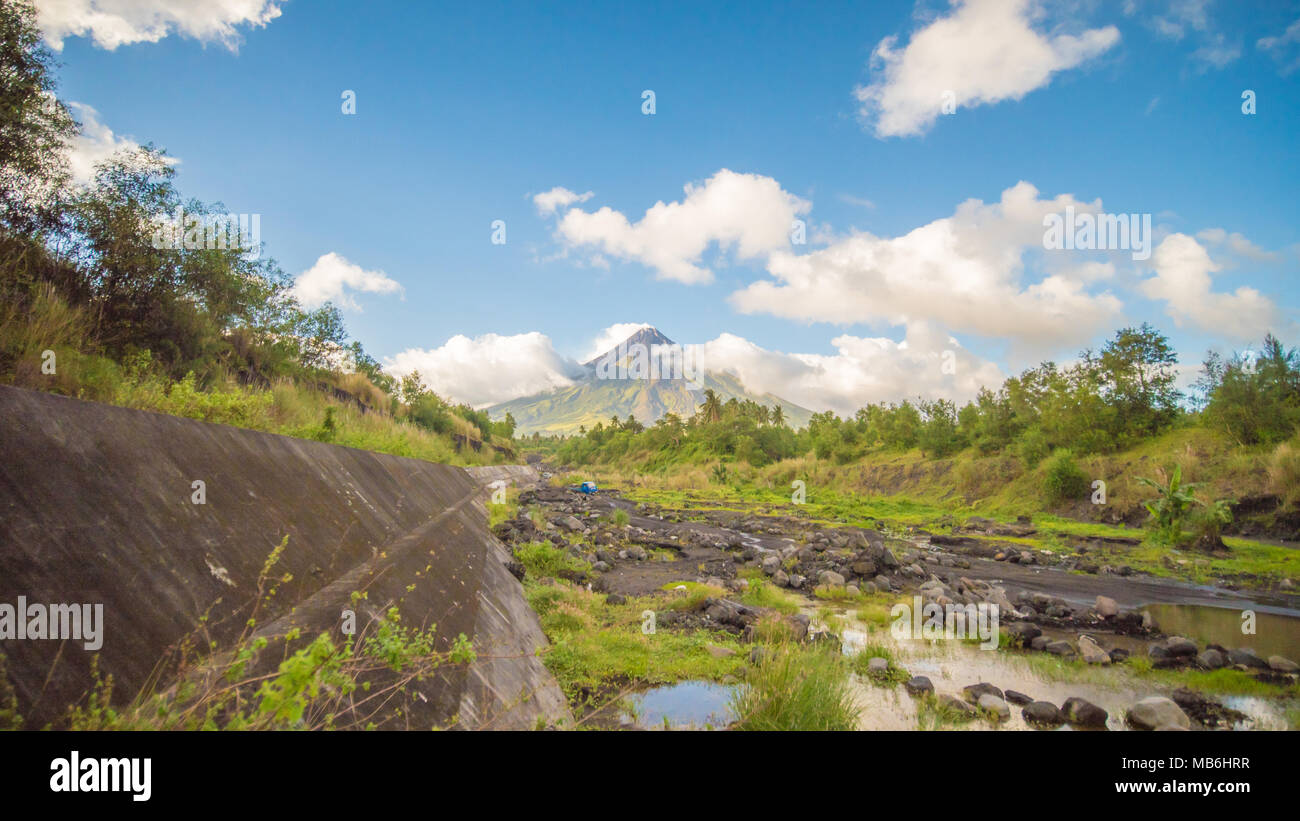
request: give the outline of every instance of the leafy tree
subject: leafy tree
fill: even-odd
[[[52,55],[43,44],[33,3],[28,0],[3,0],[0,4],[0,226],[18,235],[29,236],[50,230],[59,223],[58,195],[68,181],[64,155],[66,141],[76,133],[77,124],[63,104],[56,98]]]

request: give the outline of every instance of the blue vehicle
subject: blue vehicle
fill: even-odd
[[[578,488],[579,491],[585,494],[592,494],[597,492],[598,490],[596,483],[589,481],[584,481]]]

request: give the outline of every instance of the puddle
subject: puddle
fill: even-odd
[[[986,650],[958,641],[895,640],[887,626],[874,629],[854,618],[850,610],[843,610],[838,626],[845,654],[856,654],[867,643],[888,647],[896,663],[913,675],[928,676],[938,693],[961,697],[964,686],[984,682],[1060,706],[1070,697],[1080,697],[1107,710],[1109,730],[1127,730],[1123,714],[1139,699],[1154,695],[1169,695],[1169,691],[1133,676],[1122,667],[1082,669],[1076,677],[1065,681],[1040,671],[1052,660],[1043,654]],[[881,688],[854,674],[852,691],[862,709],[859,730],[918,730],[916,703],[901,685]],[[1250,717],[1238,729],[1287,729],[1286,700],[1248,696],[1217,696],[1218,700]],[[950,729],[1035,729],[1023,720],[1020,706],[1010,704],[1011,718],[996,725],[979,719]],[[808,610],[817,630],[821,625],[813,608]]]
[[[624,722],[643,729],[690,729],[723,728],[734,719],[728,705],[735,690],[734,686],[707,682],[687,681],[650,689],[625,698]]]
[[[1255,635],[1243,634],[1242,610],[1199,605],[1153,604],[1140,608],[1150,613],[1162,632],[1171,635],[1181,635],[1196,640],[1199,645],[1215,643],[1230,649],[1249,647],[1266,660],[1270,655],[1279,655],[1294,660],[1300,660],[1300,618],[1255,610]]]

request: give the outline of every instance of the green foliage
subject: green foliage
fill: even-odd
[[[1192,492],[1200,486],[1194,483],[1182,483],[1181,466],[1175,466],[1166,485],[1145,477],[1138,477],[1139,482],[1154,489],[1157,494],[1156,498],[1143,503],[1156,527],[1155,538],[1160,542],[1174,546],[1183,540],[1182,526],[1192,508],[1203,503],[1194,496]]]
[[[792,642],[784,642],[767,649],[759,663],[750,668],[745,684],[736,692],[731,705],[734,714],[738,717],[736,728],[746,730],[853,730],[857,728],[860,710],[855,703],[849,681],[849,668],[838,652],[821,643],[809,645]]]
[[[1073,456],[1068,450],[1062,450],[1053,455],[1044,467],[1044,487],[1048,501],[1052,506],[1078,500],[1086,495],[1090,487],[1089,479],[1074,461]]]
[[[1212,351],[1205,361],[1201,378],[1197,384],[1205,399],[1204,415],[1208,423],[1243,445],[1279,442],[1288,438],[1300,427],[1300,357],[1295,349],[1287,349],[1270,333],[1265,339],[1260,354],[1237,355],[1226,361]]]
[[[532,542],[516,546],[513,554],[524,566],[528,576],[540,578],[560,576],[565,573],[584,573],[591,568],[585,561],[569,555],[566,551],[547,542]]]

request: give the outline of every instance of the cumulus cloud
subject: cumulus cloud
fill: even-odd
[[[109,127],[100,121],[98,111],[89,105],[71,101],[68,106],[74,116],[81,124],[81,131],[69,141],[67,157],[73,183],[86,184],[94,180],[95,166],[121,151],[131,151],[141,147],[134,140],[115,134]],[[167,163],[173,165],[180,161],[174,158],[166,158]]]
[[[1141,287],[1144,294],[1153,299],[1166,301],[1166,312],[1179,327],[1190,326],[1215,333],[1224,338],[1236,341],[1259,339],[1269,330],[1277,330],[1281,317],[1272,301],[1253,288],[1243,286],[1230,293],[1212,291],[1212,274],[1221,268],[1194,238],[1181,233],[1174,233],[1165,238],[1156,249],[1152,259],[1155,275],[1143,281]]]
[[[1229,233],[1224,228],[1209,228],[1196,233],[1197,239],[1216,245],[1222,246],[1234,254],[1258,261],[1270,261],[1278,258],[1275,253],[1264,250],[1252,242],[1240,233],[1236,232]]]
[[[879,137],[918,135],[925,132],[944,111],[945,104],[968,107],[1020,98],[1050,83],[1053,74],[1076,67],[1108,50],[1121,39],[1115,26],[1086,30],[1077,35],[1040,33],[1033,26],[1043,16],[1037,0],[953,0],[954,10],[914,33],[906,46],[898,49],[896,36],[885,37],[873,51],[872,64],[878,79],[855,89],[855,95],[862,104],[860,112]]]
[[[578,194],[566,188],[558,186],[547,191],[534,195],[532,199],[540,214],[546,216],[553,214],[559,209],[568,207],[576,203],[584,202],[594,196],[594,192],[588,191],[582,194]]]
[[[1286,76],[1300,68],[1300,19],[1296,19],[1281,35],[1261,38],[1255,43],[1258,49],[1267,53],[1277,62],[1281,75]]]
[[[911,323],[930,320],[955,332],[970,332],[1041,349],[1080,344],[1111,325],[1118,317],[1122,303],[1108,292],[1093,294],[1087,286],[1114,273],[1102,260],[1093,265],[1078,258],[1079,251],[1043,254],[1044,262],[1058,265],[1035,282],[1022,284],[1026,251],[1043,248],[1043,217],[1071,206],[1078,212],[1099,213],[1101,202],[1083,203],[1068,194],[1042,200],[1033,184],[1021,182],[1003,192],[1000,202],[989,204],[973,199],[959,205],[952,217],[940,218],[899,237],[885,238],[861,232],[803,256],[781,251],[771,255],[766,268],[773,279],[761,280],[730,295],[732,304],[744,313],[766,313],[803,321]]]
[[[583,248],[616,258],[637,261],[654,269],[658,278],[694,284],[711,282],[713,272],[700,264],[701,256],[714,242],[721,249],[732,249],[740,260],[762,256],[788,244],[794,220],[811,209],[811,204],[785,191],[772,177],[738,173],[723,168],[702,184],[687,183],[683,200],[669,203],[657,202],[635,224],[620,212],[606,206],[592,212],[570,207],[557,221],[556,236],[570,247]],[[555,188],[546,194],[563,193],[545,202],[559,206],[572,192]]]
[[[968,352],[951,337],[922,322],[909,325],[904,339],[898,343],[890,339],[842,335],[832,339],[836,354],[784,353],[765,349],[741,337],[726,333],[696,347],[699,364],[709,370],[730,372],[738,376],[750,392],[774,394],[814,410],[832,410],[841,415],[851,414],[866,404],[921,398],[930,399],[946,398],[961,401],[972,398],[981,386],[998,386],[1004,378],[999,367]]]
[[[1151,18],[1150,24],[1158,35],[1174,41],[1181,41],[1186,37],[1200,44],[1192,53],[1192,57],[1201,70],[1224,67],[1238,58],[1242,52],[1240,40],[1231,40],[1215,28],[1209,12],[1210,0],[1170,0],[1162,13]]]
[[[359,292],[385,294],[403,293],[402,286],[382,271],[366,270],[333,252],[321,256],[312,266],[295,278],[292,293],[305,308],[315,308],[331,301],[340,307],[360,310],[349,292]]]
[[[114,50],[120,46],[143,42],[157,42],[173,32],[205,42],[217,42],[232,50],[238,46],[241,26],[262,27],[281,15],[282,0],[36,0],[38,22],[47,41],[54,50],[61,50],[67,37],[90,36],[101,49]]]
[[[418,370],[425,385],[447,399],[468,404],[476,408],[571,385],[578,372],[576,364],[557,353],[549,337],[537,331],[503,337],[492,333],[473,338],[457,334],[440,347],[432,349],[409,349],[385,360],[385,369],[401,377]]]

